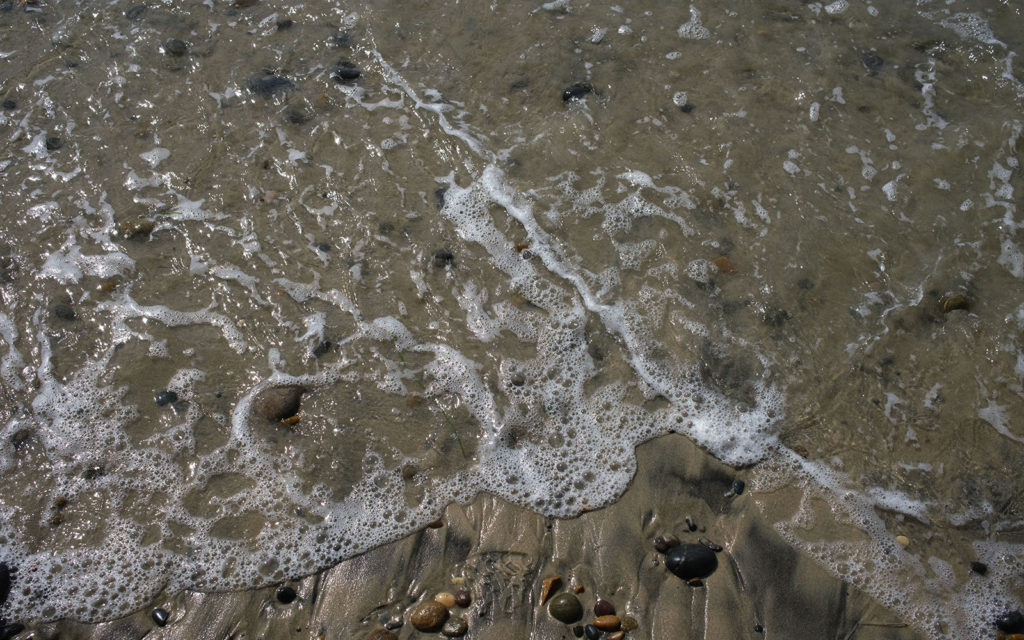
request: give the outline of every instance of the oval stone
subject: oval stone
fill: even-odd
[[[665,558],[667,568],[674,574],[684,580],[707,577],[717,569],[717,559],[714,552],[705,546],[698,544],[682,544],[667,550]]]
[[[459,616],[454,616],[445,622],[440,632],[445,636],[450,637],[460,637],[466,634],[468,630],[468,624],[465,619]]]
[[[574,594],[564,593],[555,596],[550,600],[548,608],[552,617],[566,624],[571,624],[581,620],[583,613],[583,609],[579,600]]]
[[[410,621],[417,630],[424,631],[435,631],[439,630],[447,619],[449,614],[447,607],[436,601],[428,601],[417,606],[410,617]]]

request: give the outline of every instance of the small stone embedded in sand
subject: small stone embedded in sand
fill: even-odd
[[[587,640],[599,640],[602,633],[598,628],[591,624],[589,624],[584,627],[584,634]]]
[[[985,575],[988,570],[988,566],[984,563],[975,561],[970,563],[971,571],[979,575]]]
[[[999,615],[994,622],[995,626],[1001,631],[1008,634],[1013,633],[1024,633],[1024,616],[1018,608],[1011,611],[1007,611]]]
[[[669,550],[666,554],[665,562],[668,570],[683,580],[699,579],[709,576],[717,567],[717,558],[712,550],[701,544],[681,544]]]
[[[543,580],[540,598],[540,604],[543,606],[553,594],[553,593],[559,589],[562,583],[562,580],[560,576],[552,576]]]
[[[64,142],[60,137],[56,136],[50,136],[45,139],[45,146],[48,151],[55,151],[63,147]]]
[[[567,624],[571,624],[580,620],[583,615],[583,609],[579,600],[574,594],[564,593],[558,595],[551,599],[548,608],[550,615],[561,622]]]
[[[162,46],[164,54],[169,56],[178,57],[183,56],[187,53],[188,47],[187,43],[177,38],[170,38],[164,42]]]
[[[447,619],[449,614],[448,608],[439,602],[432,600],[421,603],[416,607],[410,617],[410,621],[417,630],[424,631],[439,631]]]
[[[276,592],[276,599],[283,604],[290,604],[297,598],[297,592],[292,587],[286,586],[279,587]]]
[[[437,268],[444,268],[454,264],[455,258],[453,253],[446,249],[442,249],[435,252],[432,257],[432,263]]]
[[[154,221],[140,217],[123,220],[118,226],[118,231],[120,236],[127,239],[136,239],[145,240],[151,234],[155,227]]]
[[[733,261],[729,258],[725,256],[720,256],[712,261],[714,265],[720,273],[727,274],[734,274],[737,270]]]
[[[731,494],[737,496],[742,495],[745,489],[745,481],[738,479],[733,481],[730,490]]]
[[[366,636],[365,640],[398,640],[398,636],[391,631],[385,628],[379,628],[372,631]]]
[[[334,70],[331,77],[337,82],[343,84],[350,84],[354,82],[360,77],[361,73],[354,63],[346,61],[342,61]]]
[[[593,607],[594,615],[600,617],[610,615],[614,615],[616,612],[614,605],[610,602],[601,598],[598,598]]]
[[[72,321],[77,317],[73,307],[71,305],[64,303],[58,303],[53,310],[53,315],[62,320]]]
[[[717,553],[723,550],[722,546],[710,540],[709,540],[702,537],[698,539],[699,543],[703,545],[712,551]]]
[[[594,89],[590,83],[584,82],[577,82],[566,88],[562,93],[562,100],[565,102],[578,101],[588,94],[593,93]]]
[[[466,589],[459,589],[455,595],[455,603],[459,606],[463,608],[469,607],[472,601],[470,592]]]
[[[162,608],[155,608],[151,613],[151,618],[158,627],[162,627],[166,625],[169,619],[169,612]]]
[[[680,541],[674,536],[668,535],[670,536],[659,536],[654,539],[654,548],[660,553],[665,553],[670,549],[680,544]]]
[[[435,595],[434,600],[440,603],[446,607],[450,609],[455,605],[456,601],[455,596],[449,592],[440,592]]]
[[[634,630],[639,626],[637,620],[631,616],[622,616],[621,623],[621,629],[626,632]]]
[[[442,634],[448,637],[460,637],[466,634],[468,630],[468,624],[466,620],[460,616],[453,616],[443,624],[441,631]]]
[[[156,393],[154,397],[154,400],[157,405],[162,407],[178,401],[178,395],[173,391],[163,390]]]
[[[607,640],[622,640],[625,636],[625,632],[620,630],[611,633],[607,636]]]
[[[617,631],[621,625],[620,619],[614,615],[603,615],[596,618],[592,621],[592,625],[603,631]]]
[[[910,545],[910,539],[903,535],[899,535],[895,538],[897,542],[901,546],[905,548]]]
[[[252,406],[255,413],[271,421],[276,422],[292,417],[298,413],[302,396],[306,391],[305,387],[298,385],[287,385],[265,389],[254,398]]]
[[[697,525],[695,521],[689,516],[687,516],[684,521],[689,531],[693,532],[697,530]]]
[[[965,294],[958,292],[950,293],[943,296],[940,302],[943,313],[949,313],[955,310],[969,310],[970,306],[970,300]]]

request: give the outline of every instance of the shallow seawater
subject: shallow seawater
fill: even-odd
[[[244,589],[310,573],[427,524],[448,503],[488,491],[548,515],[569,516],[613,502],[635,472],[634,446],[659,434],[682,432],[729,464],[751,467],[753,496],[785,538],[934,637],[987,637],[996,614],[1021,605],[1024,545],[1024,256],[1018,218],[1023,89],[1017,57],[1024,29],[1020,6],[978,0],[905,3],[603,3],[572,0],[547,3],[226,3],[0,3],[0,201],[0,422],[0,560],[15,573],[3,617],[109,619],[139,608],[164,589]],[[299,408],[266,416],[266,395],[300,386]]]

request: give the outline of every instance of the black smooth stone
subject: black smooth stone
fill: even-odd
[[[290,604],[296,599],[297,593],[293,588],[286,586],[281,586],[276,593],[276,597],[279,602],[283,604]]]
[[[0,626],[0,640],[9,640],[25,630],[25,626],[20,623],[14,623],[10,624],[7,624]]]
[[[445,199],[448,188],[446,187],[440,187],[434,191],[434,195],[437,202],[439,208],[443,208],[445,203]]]
[[[873,73],[879,71],[884,65],[884,60],[876,53],[871,51],[867,51],[861,54],[860,60],[862,64],[868,71]]]
[[[731,486],[731,490],[734,495],[740,495],[744,492],[745,488],[745,481],[737,479],[733,482]]]
[[[756,624],[753,629],[755,633],[759,633],[759,634],[764,632],[764,628],[761,624]]]
[[[985,575],[988,570],[988,566],[984,563],[976,561],[970,563],[970,567],[973,572],[980,575]]]
[[[162,608],[155,608],[151,614],[151,618],[158,627],[162,627],[166,625],[169,619],[170,615],[168,611]]]
[[[163,49],[165,54],[169,56],[179,57],[185,55],[188,49],[188,44],[180,39],[174,38],[170,38],[163,43]]]
[[[592,84],[585,82],[577,82],[566,88],[562,93],[562,98],[564,102],[574,101],[578,101],[588,94],[593,93],[594,90]]]
[[[1018,610],[1007,611],[997,617],[994,623],[999,630],[1005,633],[1020,633],[1024,632],[1024,616],[1019,609]]]
[[[595,625],[589,624],[584,627],[584,633],[587,640],[599,640],[602,632]]]
[[[616,611],[614,605],[609,601],[599,598],[595,603],[593,609],[595,617],[599,617],[609,615],[615,615]]]
[[[707,577],[717,569],[718,562],[714,552],[706,546],[699,544],[682,544],[667,550],[665,557],[665,562],[668,569],[674,574],[684,580]]]
[[[333,345],[330,341],[325,340],[319,343],[312,349],[312,353],[314,357],[318,358],[326,354],[330,350]]]
[[[135,20],[141,17],[143,13],[145,13],[148,8],[144,5],[135,5],[127,9],[124,13],[125,17],[129,20]]]
[[[271,98],[277,94],[286,92],[294,87],[294,83],[288,79],[283,77],[271,75],[249,77],[247,84],[247,88],[252,92],[260,95],[265,98]]]
[[[58,303],[54,308],[53,312],[56,317],[63,320],[74,320],[76,317],[76,313],[71,305],[64,303]]]
[[[45,139],[45,145],[46,149],[50,151],[54,151],[59,149],[64,145],[63,141],[60,137],[54,136],[50,136]]]
[[[331,245],[326,243],[321,243],[317,245],[317,249],[322,252],[326,252],[330,251],[331,247]]]
[[[3,101],[2,105],[3,109],[8,110],[13,110],[17,108],[17,104],[14,100],[8,99]]]
[[[332,78],[337,82],[344,84],[350,84],[357,80],[361,75],[360,70],[353,64],[347,61],[339,64],[332,73]]]
[[[680,107],[680,110],[684,113],[690,114],[693,110],[694,112],[695,107],[693,104],[687,103]]]
[[[156,393],[154,398],[157,405],[162,407],[178,401],[178,396],[175,392],[167,390],[163,390],[157,393]]]
[[[11,575],[13,572],[7,563],[0,562],[0,606],[2,606],[6,601],[9,595],[11,587],[12,577]]]
[[[444,250],[439,250],[434,253],[432,259],[433,265],[438,268],[443,268],[453,264],[455,259],[454,255],[450,250],[442,249]]]
[[[276,26],[278,30],[284,30],[288,29],[294,25],[294,21],[288,18],[277,21]]]
[[[581,625],[577,625],[572,628],[573,635],[577,638],[582,638],[584,634],[584,627]]]
[[[290,123],[299,125],[304,124],[312,120],[313,116],[309,113],[301,109],[290,109],[287,114],[287,118]]]

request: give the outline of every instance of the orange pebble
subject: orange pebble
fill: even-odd
[[[605,631],[617,631],[620,627],[620,619],[615,615],[604,615],[598,617],[593,620],[592,624],[599,629]]]
[[[731,274],[736,273],[737,269],[733,261],[729,258],[725,256],[721,256],[712,261],[720,273]]]

